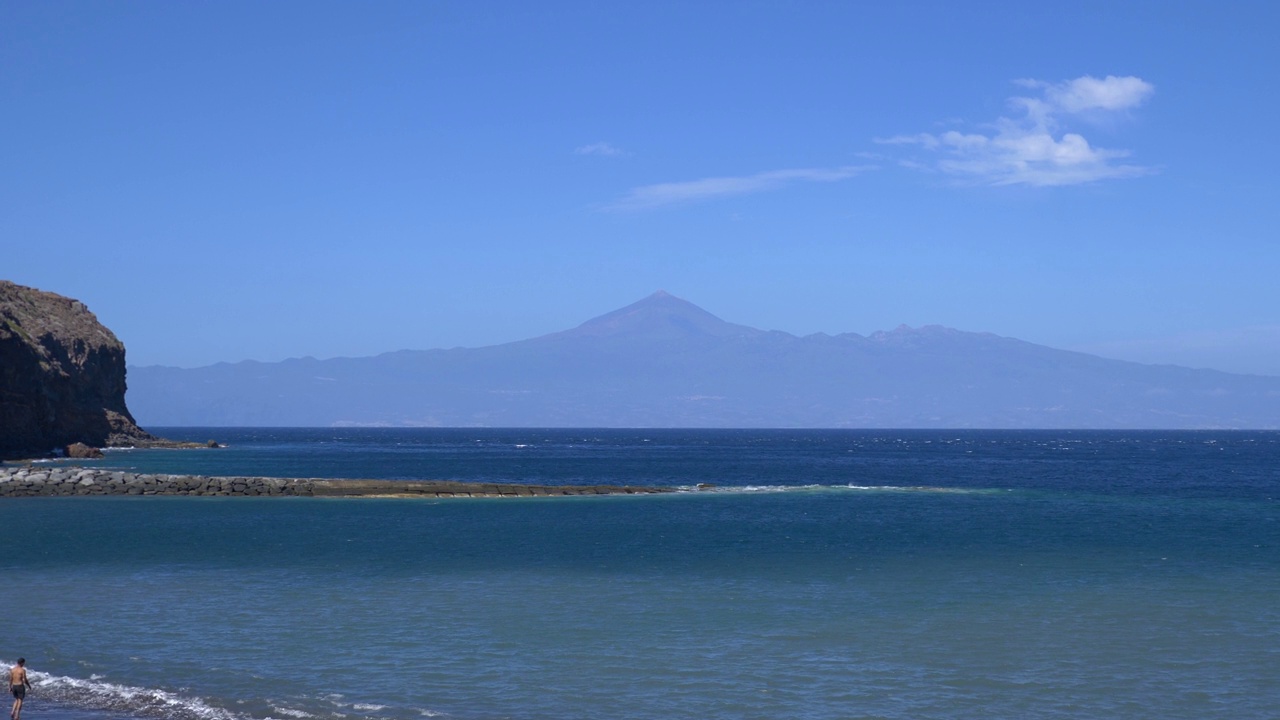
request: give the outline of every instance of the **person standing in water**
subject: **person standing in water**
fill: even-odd
[[[9,683],[14,702],[11,712],[11,720],[19,720],[26,689],[31,687],[25,667],[25,658],[19,658],[16,665],[10,671]]]

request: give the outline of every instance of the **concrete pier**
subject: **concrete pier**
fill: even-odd
[[[217,477],[190,475],[146,474],[71,466],[42,467],[38,465],[0,466],[0,497],[81,496],[119,495],[245,496],[362,497],[524,497],[674,493],[675,488],[605,485],[575,486],[556,486],[507,483],[474,483],[447,481],[415,481],[393,480],[244,477]]]

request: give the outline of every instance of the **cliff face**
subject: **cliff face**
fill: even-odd
[[[145,443],[158,440],[138,427],[125,404],[125,350],[123,344],[79,301],[0,280],[0,459],[41,455],[76,442],[96,447]]]

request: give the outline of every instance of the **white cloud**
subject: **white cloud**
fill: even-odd
[[[939,146],[940,142],[936,136],[926,133],[921,133],[913,135],[905,135],[895,136],[887,138],[877,139],[876,142],[883,144],[899,145],[904,144],[919,144],[928,149],[935,149]]]
[[[675,204],[753,193],[776,189],[795,182],[832,182],[847,179],[868,168],[859,166],[843,166],[834,168],[787,169],[734,177],[715,177],[689,181],[654,184],[634,188],[617,201],[607,206],[608,210],[640,210]]]
[[[628,154],[623,150],[612,145],[606,142],[597,142],[575,148],[574,153],[580,155],[590,155],[610,157],[621,156]]]
[[[1055,84],[1032,80],[1015,81],[1018,85],[1042,91],[1039,97],[1013,97],[1008,104],[1021,112],[1015,117],[1000,117],[982,132],[962,133],[954,130],[939,134],[925,133],[897,136],[876,140],[883,145],[915,145],[940,157],[930,163],[914,159],[904,160],[903,165],[922,167],[987,184],[1049,186],[1072,185],[1114,178],[1132,177],[1152,173],[1152,169],[1123,162],[1129,151],[1093,147],[1082,134],[1067,131],[1064,126],[1071,120],[1099,120],[1140,107],[1154,92],[1154,86],[1138,78],[1108,76],[1102,79],[1086,76]]]
[[[1136,77],[1131,76],[1121,77],[1110,76],[1100,79],[1089,76],[1085,76],[1046,88],[1046,97],[1057,107],[1066,112],[1075,113],[1091,110],[1119,111],[1134,108],[1140,105],[1154,93],[1154,86]]]

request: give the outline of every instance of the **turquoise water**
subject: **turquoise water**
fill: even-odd
[[[654,496],[454,500],[189,498],[35,498],[0,502],[0,526],[19,549],[4,554],[0,600],[14,619],[0,640],[0,660],[25,655],[38,685],[23,714],[28,717],[315,718],[938,718],[1273,717],[1280,690],[1280,433],[1075,433],[195,430],[190,436],[227,441],[225,450],[112,452],[104,464],[150,470],[194,468],[206,473],[476,479],[718,486],[716,491]]]

